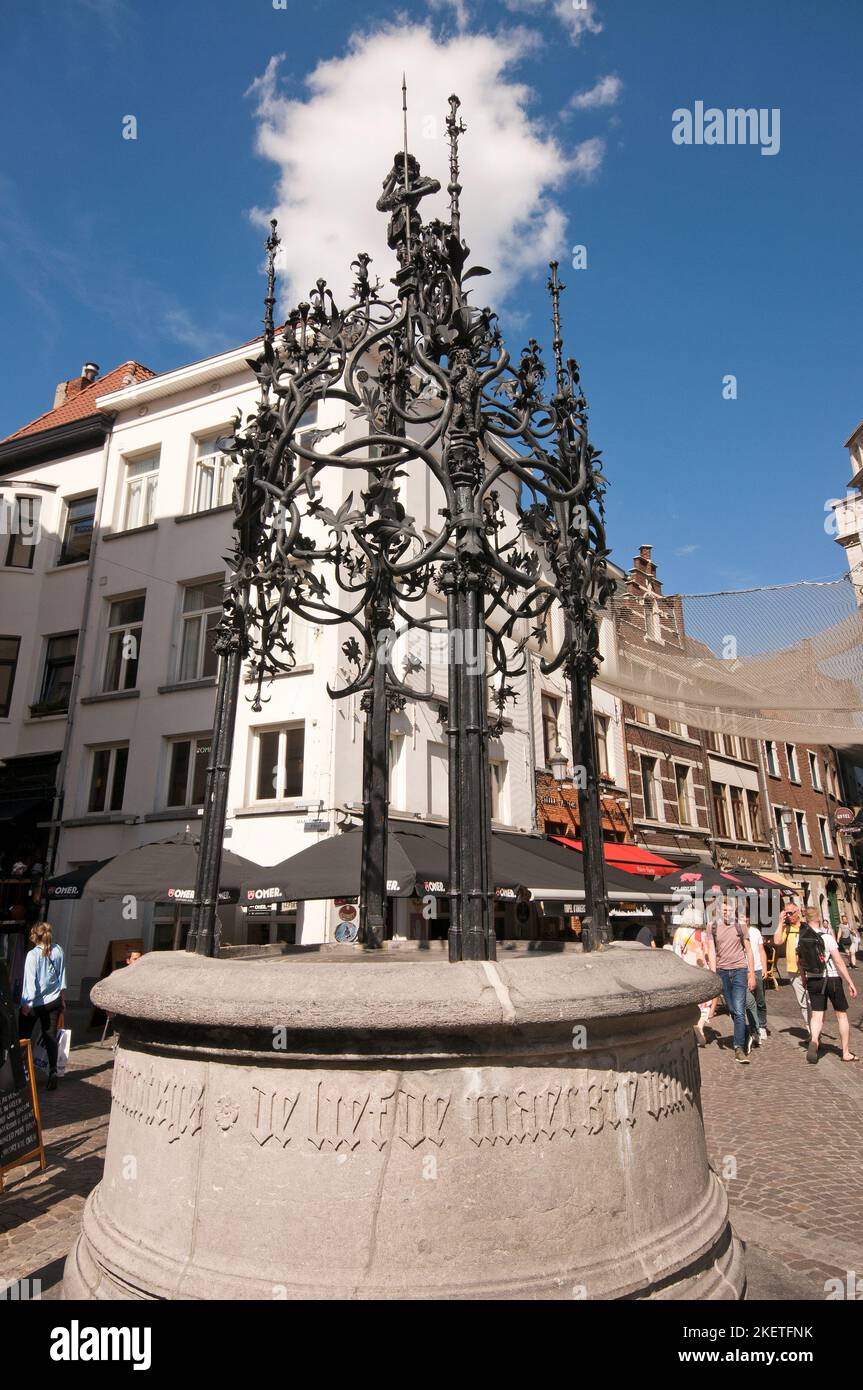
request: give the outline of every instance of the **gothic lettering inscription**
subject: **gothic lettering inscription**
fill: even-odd
[[[194,1134],[201,1130],[204,1087],[198,1084],[178,1081],[174,1075],[160,1076],[152,1064],[149,1068],[137,1067],[122,1058],[115,1065],[112,1087],[113,1103],[124,1113],[144,1124],[164,1127],[169,1143],[173,1143],[184,1134]]]

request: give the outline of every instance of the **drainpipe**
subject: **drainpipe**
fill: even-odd
[[[63,744],[57,770],[42,890],[41,909],[43,917],[47,914],[47,881],[54,873],[59,841],[60,821],[64,802],[65,778],[70,754],[75,713],[82,670],[88,620],[95,570],[97,540],[101,530],[103,506],[105,500],[111,433],[109,428],[103,444],[102,468],[94,527],[89,556],[75,665],[71,684]]]

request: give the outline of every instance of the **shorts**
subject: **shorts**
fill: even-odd
[[[827,1000],[832,1003],[835,1012],[847,1012],[848,1005],[842,980],[838,977],[828,977],[812,978],[808,983],[808,993],[812,1012],[825,1012]]]

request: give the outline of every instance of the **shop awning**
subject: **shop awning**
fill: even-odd
[[[199,839],[191,835],[178,835],[167,840],[145,844],[100,863],[94,863],[49,880],[47,886],[48,899],[73,901],[83,896],[101,898],[134,897],[142,901],[171,901],[179,904],[193,902],[199,854]],[[224,903],[237,902],[240,883],[260,866],[227,850],[223,850],[218,899]]]
[[[786,875],[772,871],[760,871],[760,876],[791,892],[797,893],[801,892],[800,885]]]
[[[241,903],[276,902],[281,899],[304,900],[359,896],[363,837],[357,828],[320,841],[276,865],[256,870],[242,883]],[[538,836],[497,831],[492,836],[492,876],[494,889],[501,897],[512,897],[520,886],[528,888],[535,899],[556,901],[584,899],[583,856]],[[449,888],[448,831],[447,825],[405,825],[391,822],[387,855],[387,892],[390,897],[407,897],[446,892]],[[609,895],[612,900],[671,902],[672,893],[609,865],[607,872]]]
[[[674,871],[677,866],[672,862],[638,845],[606,842],[603,847],[605,860],[608,864],[622,868],[628,872],[653,878],[659,875]],[[582,852],[582,842],[577,839],[559,836],[553,836],[555,841],[577,851]]]

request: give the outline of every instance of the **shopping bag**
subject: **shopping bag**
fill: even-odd
[[[57,1034],[58,1054],[58,1061],[57,1065],[58,1075],[63,1075],[67,1067],[71,1043],[71,1030],[65,1029],[59,1029]],[[47,1077],[49,1073],[49,1063],[43,1040],[40,1035],[39,1042],[32,1046],[32,1053],[34,1066],[37,1072]]]

